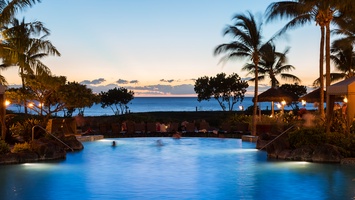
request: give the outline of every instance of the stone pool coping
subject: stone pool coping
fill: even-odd
[[[79,136],[77,135],[76,137],[78,141],[82,142],[89,141],[94,141],[104,139],[104,136],[102,135],[91,135],[85,136],[79,135]]]
[[[94,141],[104,139],[104,135],[90,135],[84,136],[80,135],[76,135],[77,140],[81,142],[90,141]],[[244,135],[243,134],[241,139],[244,141],[255,142],[257,142],[258,136]]]

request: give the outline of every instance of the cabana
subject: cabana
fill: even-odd
[[[346,110],[346,118],[348,130],[349,132],[349,128],[353,121],[355,116],[355,77],[351,77],[351,78],[346,79],[335,84],[331,85],[327,87],[327,94],[329,97],[329,113],[332,117],[334,104],[336,97],[343,96],[344,96],[348,99]]]
[[[271,88],[258,95],[258,102],[271,102],[272,116],[274,116],[274,102],[280,102],[284,101],[288,103],[292,102],[293,101],[297,101],[297,96],[291,93],[280,88]],[[254,103],[254,98],[253,101]]]
[[[299,98],[299,101],[303,101],[302,100],[307,102],[312,103],[320,102],[320,90],[319,88],[312,91],[313,92],[308,93],[303,96]],[[326,101],[325,96],[326,98],[326,93],[324,90],[324,101]]]

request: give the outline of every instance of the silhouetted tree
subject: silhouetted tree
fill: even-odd
[[[250,12],[246,13],[248,15],[238,14],[233,18],[235,21],[234,25],[227,27],[224,33],[225,35],[229,34],[233,38],[232,42],[224,44],[217,46],[214,52],[215,55],[226,54],[222,57],[222,61],[233,60],[243,58],[249,58],[255,66],[254,77],[258,77],[259,76],[258,71],[259,62],[261,57],[260,52],[264,44],[262,41],[262,22],[258,23]],[[256,78],[254,84],[255,85],[254,92],[254,100],[252,126],[252,134],[256,135],[257,106],[258,96],[258,79]]]
[[[278,17],[285,18],[291,18],[291,21],[286,24],[279,34],[286,32],[286,30],[314,22],[316,22],[316,25],[320,26],[321,34],[320,48],[319,67],[320,89],[320,106],[321,116],[324,116],[323,101],[324,103],[324,90],[323,69],[324,51],[326,55],[325,57],[326,65],[326,86],[330,86],[330,24],[336,22],[338,17],[342,15],[339,13],[349,13],[353,12],[355,5],[355,1],[351,0],[321,0],[323,1],[315,0],[297,0],[295,1],[282,1],[271,3],[266,10],[266,15],[269,21],[274,19]],[[329,107],[329,101],[327,97],[327,107]],[[326,111],[329,112],[329,109]]]
[[[302,85],[298,85],[297,83],[293,84],[284,84],[280,86],[280,90],[281,89],[288,92],[293,94],[297,97],[299,98],[304,95],[307,94],[307,87]],[[288,106],[290,106],[294,109],[298,109],[298,105],[299,101],[297,100],[296,100],[289,103],[288,102]]]
[[[25,89],[25,75],[40,75],[43,73],[50,74],[49,68],[41,62],[41,59],[46,57],[50,55],[55,55],[60,56],[59,51],[54,47],[50,41],[45,39],[49,34],[49,30],[43,26],[44,25],[40,22],[25,23],[24,18],[21,22],[16,19],[13,19],[10,24],[10,28],[6,28],[1,31],[2,36],[4,40],[0,45],[0,54],[3,61],[6,66],[17,66],[19,69],[19,74],[21,78],[22,84],[22,88]],[[25,106],[25,113],[27,113],[27,110]]]
[[[280,82],[277,78],[277,76],[284,80],[290,80],[298,83],[302,81],[296,76],[292,74],[284,73],[292,70],[296,68],[292,65],[286,64],[287,60],[286,54],[290,51],[288,47],[284,52],[277,52],[275,47],[273,43],[269,42],[262,48],[261,55],[261,59],[259,63],[259,68],[258,70],[260,75],[258,77],[259,81],[265,80],[268,76],[270,79],[271,87],[275,88],[279,86]],[[244,71],[248,71],[248,74],[254,74],[254,70],[255,68],[254,64],[247,64],[241,69]],[[254,77],[248,81],[254,81],[255,79]]]
[[[93,106],[94,103],[98,103],[100,100],[99,96],[94,94],[90,88],[89,88],[85,85],[80,84],[76,82],[68,82],[68,83],[64,85],[59,88],[61,100],[65,102],[65,106],[64,108],[66,111],[65,116],[68,117],[72,117],[73,112],[77,109],[79,110],[79,115],[84,116],[84,112],[85,108],[89,108]]]
[[[198,101],[206,100],[209,101],[212,97],[217,100],[224,112],[227,107],[229,111],[232,111],[235,104],[239,101],[243,102],[245,92],[248,86],[247,82],[242,80],[238,75],[234,73],[226,77],[226,73],[221,73],[216,75],[216,77],[208,77],[206,76],[198,78],[195,82],[194,90],[198,95]]]
[[[134,99],[134,92],[130,90],[129,92],[126,88],[121,87],[119,88],[114,87],[116,88],[112,89],[111,89],[106,92],[102,92],[100,93],[102,108],[110,107],[114,113],[115,115],[119,115],[121,110],[121,114],[127,113],[129,107],[127,105],[130,101]]]

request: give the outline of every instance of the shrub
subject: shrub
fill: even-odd
[[[0,140],[0,154],[5,154],[9,152],[10,152],[10,148],[8,144],[3,140]]]
[[[311,128],[301,128],[292,132],[290,132],[289,136],[289,140],[291,147],[298,148],[302,146],[307,145],[314,146],[326,143],[326,132],[324,128],[325,127],[313,127]]]
[[[348,157],[355,157],[355,150],[354,152],[355,146],[355,135],[353,134],[351,134],[351,135],[343,139],[343,142],[341,147],[342,147],[347,150],[348,154],[349,153]]]
[[[232,124],[241,123],[251,123],[251,117],[243,114],[232,114],[234,115],[230,115],[227,119],[227,123],[228,122]]]
[[[27,119],[22,122],[17,122],[10,127],[10,131],[11,131],[13,135],[21,136],[23,137],[25,141],[29,141],[32,137],[32,127],[33,127],[40,124],[40,120],[34,119]]]
[[[341,110],[336,110],[334,113],[334,117],[333,115],[330,129],[332,132],[345,133],[347,132],[347,123],[341,112]]]
[[[355,152],[352,150],[355,149],[355,136],[354,134],[346,135],[345,133],[341,132],[342,133],[336,132],[332,132],[328,135],[327,136],[327,143],[334,145],[339,147],[343,156],[348,157],[353,157],[355,156]]]
[[[29,143],[25,142],[26,143],[16,143],[13,148],[12,151],[13,153],[26,152],[27,152],[31,150],[31,145]]]

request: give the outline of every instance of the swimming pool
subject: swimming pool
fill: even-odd
[[[25,200],[30,199],[47,200],[54,200],[119,199],[244,199],[248,200],[287,199],[355,199],[355,171],[354,167],[335,164],[323,164],[300,162],[271,161],[267,159],[266,152],[255,150],[255,143],[241,141],[240,139],[199,138],[183,138],[179,139],[165,138],[116,138],[84,143],[84,151],[68,153],[65,161],[14,165],[8,165],[0,166],[1,187],[0,192],[2,200]],[[111,147],[112,141],[116,141],[116,147]],[[163,143],[159,146],[158,140]]]

